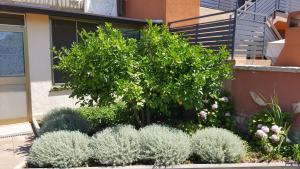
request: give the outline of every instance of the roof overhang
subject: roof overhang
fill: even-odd
[[[48,8],[34,5],[27,5],[14,3],[4,2],[0,2],[0,11],[8,12],[21,13],[27,13],[42,14],[52,16],[60,17],[77,18],[77,19],[94,20],[104,22],[110,22],[117,23],[134,25],[138,26],[142,26],[147,25],[147,21],[146,20],[136,19],[121,17],[117,17],[101,15],[94,14],[81,12],[82,11],[69,11],[61,9]],[[156,20],[152,22],[155,24],[162,24],[162,21],[158,21]]]

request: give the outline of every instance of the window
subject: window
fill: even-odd
[[[6,32],[0,31],[0,77],[3,76],[15,77],[16,76],[24,76],[24,56],[23,37],[23,33],[19,32]]]
[[[77,42],[79,38],[78,37],[78,31],[80,31],[84,29],[87,31],[95,31],[98,25],[99,24],[74,21],[66,20],[52,19],[52,46],[56,48],[56,49],[60,49],[63,47],[70,48],[73,42]],[[64,83],[64,78],[68,75],[66,75],[61,72],[57,70],[53,70],[53,79],[54,83]],[[59,60],[55,58],[53,58],[53,65],[57,65]]]
[[[24,25],[24,16],[22,15],[16,15],[12,14],[0,13],[0,24],[11,25]]]
[[[16,77],[23,76],[25,75],[24,56],[23,32],[23,30],[18,27],[12,26],[15,25],[24,25],[24,16],[22,15],[8,14],[4,13],[0,13],[0,77]]]

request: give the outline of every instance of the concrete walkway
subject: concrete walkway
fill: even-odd
[[[33,130],[32,129],[30,123],[20,123],[18,124],[8,125],[4,125],[0,126],[0,168],[3,169],[11,169],[23,167],[23,164],[25,164],[28,153],[34,138]]]
[[[18,168],[18,166],[22,166],[22,164],[25,164],[27,156],[33,140],[34,138],[34,134],[30,134],[28,135],[15,136],[6,138],[0,138],[0,168],[7,169],[11,169]]]

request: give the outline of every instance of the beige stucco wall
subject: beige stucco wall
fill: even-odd
[[[201,18],[199,21],[200,23],[204,23],[218,20],[228,19],[230,18],[230,14],[223,14],[221,15],[213,16],[205,18]],[[203,16],[217,13],[224,12],[224,11],[213,9],[208,8],[204,7],[200,7],[200,16]]]
[[[26,14],[27,33],[28,43],[29,64],[30,74],[31,88],[32,106],[32,110],[33,116],[38,117],[46,113],[52,109],[62,107],[75,107],[76,100],[69,98],[70,92],[65,91],[61,92],[50,92],[51,88],[53,87],[52,83],[51,56],[50,48],[51,44],[49,18],[47,15],[30,14]]]

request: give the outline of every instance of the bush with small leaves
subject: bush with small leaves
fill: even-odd
[[[80,115],[91,123],[91,133],[95,133],[104,129],[107,127],[111,127],[120,124],[133,124],[133,123],[135,119],[132,117],[131,112],[126,110],[126,104],[123,102],[116,102],[116,103],[105,106],[86,107],[82,107],[77,110],[80,112]]]
[[[240,160],[247,152],[247,148],[245,144],[239,137],[228,130],[219,128],[206,128],[202,130],[198,130],[193,136],[192,139],[192,143],[193,151],[197,159],[202,163],[225,163],[236,162]]]
[[[31,148],[29,155],[28,162],[30,166],[39,167],[56,167],[60,168],[79,167],[84,165],[88,162],[89,158],[89,152],[90,152],[88,144],[89,144],[89,138],[88,136],[77,131],[58,131],[56,132],[47,133],[42,136],[36,140],[34,142]]]
[[[92,159],[97,163],[104,165],[122,166],[131,164],[135,162],[139,159],[140,146],[139,141],[139,134],[137,130],[133,126],[125,125],[119,125],[119,126],[107,128],[104,130],[94,135],[90,143],[90,145],[92,152]]]
[[[47,132],[60,131],[60,130],[75,131],[79,131],[85,133],[89,132],[90,127],[90,123],[82,117],[81,116],[78,111],[75,110],[70,108],[63,108],[59,109],[55,109],[48,113],[42,120],[42,125],[40,130],[39,133],[41,135]]]
[[[157,166],[166,166],[180,164],[184,162],[184,161],[188,159],[191,152],[191,148],[190,139],[188,135],[183,132],[179,130],[168,127],[157,125],[151,125],[144,128],[140,130],[141,154],[142,160],[153,162]]]

